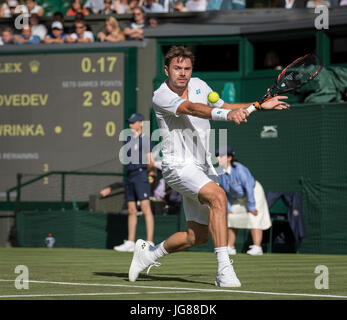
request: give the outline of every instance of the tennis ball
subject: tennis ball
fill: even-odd
[[[216,103],[219,99],[220,98],[218,93],[213,91],[209,93],[208,97],[208,101],[211,103]]]

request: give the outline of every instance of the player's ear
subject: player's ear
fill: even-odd
[[[167,77],[168,75],[168,67],[169,66],[165,65],[164,70]]]

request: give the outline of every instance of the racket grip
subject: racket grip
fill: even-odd
[[[249,113],[250,114],[255,111],[257,110],[257,109],[254,104],[251,105],[246,108],[246,109]]]

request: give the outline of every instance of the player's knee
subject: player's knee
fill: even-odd
[[[225,194],[223,190],[221,189],[219,190],[214,195],[212,199],[211,197],[210,203],[210,207],[221,209],[225,209],[226,211],[227,205],[227,199]]]

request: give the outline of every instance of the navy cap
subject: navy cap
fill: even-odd
[[[126,120],[130,123],[134,123],[138,121],[144,121],[144,116],[140,113],[134,113]]]
[[[223,155],[235,156],[235,153],[232,147],[228,146],[224,146],[216,150],[216,156],[217,158],[220,154]]]

